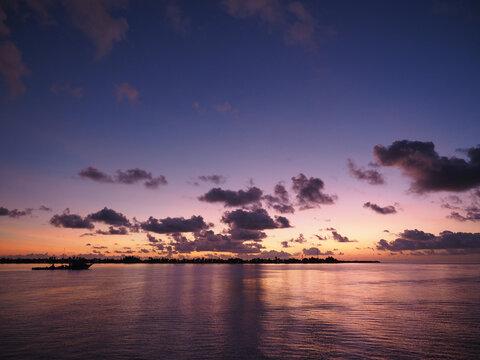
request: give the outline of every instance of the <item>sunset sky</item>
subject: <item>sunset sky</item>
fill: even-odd
[[[192,1],[0,0],[0,256],[82,254],[111,257],[124,255],[188,257],[205,256],[275,257],[330,256],[346,260],[417,261],[479,261],[480,257],[480,8],[478,1],[316,1],[232,0]]]

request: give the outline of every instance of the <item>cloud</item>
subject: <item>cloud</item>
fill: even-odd
[[[369,208],[375,212],[379,214],[387,215],[388,214],[393,214],[397,213],[397,211],[395,207],[390,205],[391,206],[381,207],[376,204],[368,202],[367,202],[362,206],[365,208]]]
[[[266,210],[260,208],[251,211],[247,211],[239,209],[231,212],[225,212],[221,220],[224,223],[229,225],[233,229],[241,229],[260,230],[282,228],[286,228],[290,227],[288,219],[276,215],[275,220],[270,217],[266,211]]]
[[[284,251],[268,250],[270,251],[263,251],[258,255],[255,256],[255,258],[269,259],[273,259],[277,258],[282,259],[288,259],[292,257],[292,254],[289,253]],[[254,256],[250,256],[251,259]]]
[[[260,252],[263,247],[260,243],[243,243],[243,241],[234,241],[230,236],[222,234],[215,234],[212,230],[207,230],[194,233],[194,240],[190,241],[186,237],[179,234],[173,234],[172,237],[175,241],[171,243],[177,252],[182,253],[190,253],[194,251],[201,252],[209,252],[213,251],[224,252],[230,252],[240,254],[255,254]]]
[[[289,245],[289,241],[285,240],[286,241],[282,241],[281,244],[283,248],[288,248],[292,246]]]
[[[124,226],[128,227],[131,225],[129,220],[121,213],[115,211],[115,210],[104,207],[103,209],[95,213],[90,214],[86,217],[90,220],[96,222],[102,222],[109,225],[120,226]]]
[[[98,230],[97,229],[96,234],[105,235],[126,235],[128,234],[128,230],[126,227],[122,226],[118,228],[113,228],[115,227],[111,226],[108,229],[108,231]]]
[[[282,17],[282,10],[280,2],[277,0],[223,0],[222,3],[225,11],[233,17],[242,19],[255,16],[258,16],[261,20],[271,24],[279,21]]]
[[[389,242],[383,239],[380,240],[376,245],[377,250],[384,251],[398,252],[407,251],[430,250],[445,250],[449,253],[459,253],[454,251],[457,250],[473,251],[477,252],[480,247],[480,233],[467,233],[459,232],[455,233],[450,231],[444,231],[437,235],[424,232],[416,229],[414,230],[405,230],[403,233],[399,234],[399,238]]]
[[[115,86],[116,94],[118,101],[122,101],[124,99],[128,99],[131,103],[135,103],[137,100],[139,96],[139,92],[127,82],[123,82],[125,83],[118,84]]]
[[[286,189],[283,185],[279,183],[279,184],[275,185],[274,190],[274,195],[266,195],[262,198],[266,201],[268,207],[272,208],[276,211],[283,214],[288,213],[294,213],[295,209],[290,202],[288,191]]]
[[[301,173],[295,177],[292,177],[293,184],[292,189],[296,192],[296,196],[298,203],[300,206],[300,210],[309,209],[321,206],[319,205],[333,204],[337,198],[335,195],[329,195],[322,192],[324,185],[322,179],[310,177],[309,179],[302,173]]]
[[[248,241],[246,240],[255,241],[263,241],[261,240],[267,237],[267,235],[263,231],[257,230],[243,229],[239,228],[229,229],[229,233],[232,240],[239,240]]]
[[[162,219],[156,219],[151,217],[146,221],[141,223],[141,228],[146,231],[149,231],[161,234],[174,233],[196,232],[198,231],[207,229],[214,224],[206,224],[202,216],[192,216],[189,220],[182,217],[173,218],[169,217]]]
[[[351,159],[347,159],[347,165],[349,169],[350,174],[359,180],[365,181],[372,185],[380,185],[385,183],[385,181],[382,174],[376,170],[367,169],[357,167],[355,163]]]
[[[297,238],[293,238],[288,241],[292,242],[301,243],[306,243],[307,241],[302,233],[301,232]]]
[[[315,235],[317,234],[313,235],[319,240],[323,241],[327,240],[327,237],[323,237],[319,235]]]
[[[285,33],[285,42],[289,45],[294,45],[301,44],[306,45],[313,46],[313,39],[316,26],[316,23],[310,13],[308,13],[302,3],[298,2],[291,2],[288,7],[288,11],[293,14],[296,18],[295,22],[289,26]]]
[[[25,94],[26,89],[21,78],[28,76],[29,72],[22,60],[22,54],[14,43],[10,41],[0,42],[0,73],[4,78],[9,89],[9,95],[10,99],[15,99]]]
[[[340,235],[338,232],[334,231],[332,231],[332,236],[335,241],[344,243],[349,242],[359,242],[356,240],[350,240],[348,237]]]
[[[99,0],[71,0],[63,2],[69,12],[73,26],[81,30],[92,40],[96,47],[96,60],[100,60],[112,50],[114,43],[125,40],[129,26],[126,19],[122,17],[115,18],[109,13],[113,10],[126,8],[127,1]]]
[[[50,87],[51,92],[57,95],[62,94],[66,94],[74,97],[78,99],[82,98],[83,96],[83,88],[79,87],[75,87],[75,88],[71,87],[69,83],[62,85],[56,84],[52,84],[51,89]]]
[[[83,178],[87,178],[94,181],[106,183],[112,183],[114,182],[111,176],[101,171],[96,168],[89,166],[89,167],[82,169],[78,174],[79,176]]]
[[[50,224],[57,227],[71,228],[80,229],[93,229],[94,226],[89,218],[83,218],[79,215],[75,214],[70,214],[70,211],[67,207],[62,214],[58,215],[54,215],[50,220]]]
[[[38,209],[38,210],[43,211],[52,211],[52,209],[44,205],[41,205]]]
[[[224,113],[228,112],[232,110],[232,107],[229,102],[225,102],[224,104],[220,104],[215,106],[216,111],[220,113]]]
[[[201,114],[205,113],[205,109],[200,105],[199,101],[194,101],[192,105],[195,110],[200,114]]]
[[[213,188],[203,195],[199,197],[199,200],[212,203],[217,202],[223,202],[226,207],[232,207],[243,206],[251,204],[258,203],[261,198],[263,193],[259,188],[255,187],[249,187],[246,191],[242,190],[236,191],[228,190],[224,190],[220,188]]]
[[[78,174],[80,177],[103,183],[131,184],[135,184],[139,182],[143,181],[145,187],[152,189],[155,189],[162,185],[168,184],[166,177],[162,175],[155,177],[149,172],[145,170],[137,168],[131,169],[124,171],[118,169],[114,177],[103,172],[91,166],[81,170]]]
[[[198,179],[201,181],[205,182],[209,182],[219,185],[217,184],[221,184],[225,183],[226,179],[225,176],[214,174],[210,175],[204,175],[198,176]]]
[[[451,214],[447,217],[458,221],[464,222],[467,221],[477,222],[475,221],[480,221],[480,208],[476,207],[469,207],[471,208],[467,208],[466,213],[463,215],[457,212],[451,212]]]
[[[5,23],[5,22],[7,19],[7,15],[1,4],[0,5],[0,37],[6,37],[10,35],[11,33],[11,31]]]
[[[315,247],[312,247],[308,249],[304,248],[302,251],[304,256],[317,256],[321,255],[328,256],[334,255],[335,254],[331,251],[327,251],[323,252],[319,250],[319,249]]]
[[[8,209],[4,207],[0,207],[0,216],[7,216],[13,218],[23,217],[24,216],[31,215],[33,209],[29,208],[28,208],[24,210],[12,209],[14,210],[8,210]]]
[[[175,31],[177,33],[185,37],[190,31],[190,20],[188,17],[184,16],[181,9],[176,2],[171,1],[166,8],[166,17],[172,27]]]
[[[403,170],[404,174],[412,179],[411,190],[418,193],[441,191],[454,191],[456,192],[468,190],[480,186],[480,145],[475,148],[468,148],[467,153],[469,161],[462,159],[453,157],[449,158],[438,155],[432,142],[426,142],[404,140],[393,142],[391,146],[376,145],[373,152],[381,166],[396,166]]]

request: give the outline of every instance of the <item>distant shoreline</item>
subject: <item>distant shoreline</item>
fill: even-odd
[[[108,258],[102,259],[94,258],[85,260],[90,263],[97,264],[138,264],[142,263],[147,264],[231,264],[295,264],[346,263],[380,263],[380,261],[367,261],[355,260],[347,261],[335,259],[331,256],[323,259],[314,257],[299,259],[279,259],[281,258],[267,259],[257,258],[246,260],[239,258],[219,259],[201,258],[185,259],[163,258],[153,258],[143,259],[133,256],[127,256],[120,259]],[[57,264],[68,263],[71,258],[60,258],[52,257],[50,258],[0,258],[0,264]]]

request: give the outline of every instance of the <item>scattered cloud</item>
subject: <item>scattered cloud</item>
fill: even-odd
[[[239,209],[231,212],[225,212],[222,218],[222,222],[229,225],[233,229],[241,229],[260,230],[282,228],[286,228],[290,227],[289,220],[281,216],[276,216],[275,220],[269,216],[266,210],[260,208],[249,211]]]
[[[229,102],[225,102],[224,104],[220,104],[215,106],[216,111],[220,113],[226,113],[231,111],[232,109],[232,107]]]
[[[184,36],[190,33],[190,19],[183,14],[182,10],[176,2],[172,1],[166,6],[166,17],[168,21],[177,34]]]
[[[151,189],[155,189],[162,185],[168,184],[166,177],[162,175],[155,177],[149,172],[140,168],[129,169],[125,171],[117,170],[116,175],[114,176],[109,175],[101,171],[94,167],[89,166],[89,167],[82,169],[78,174],[81,178],[85,178],[94,181],[104,183],[131,184],[135,184],[143,181],[144,186]]]
[[[249,187],[246,191],[242,190],[235,191],[229,190],[224,190],[220,188],[213,188],[203,195],[199,197],[199,200],[212,203],[216,202],[220,202],[224,203],[225,207],[233,207],[249,205],[257,203],[258,204],[262,196],[262,190],[256,187]]]
[[[480,248],[480,233],[471,233],[444,231],[437,235],[424,232],[416,229],[414,230],[405,230],[403,233],[399,234],[399,238],[389,242],[387,240],[381,239],[376,245],[377,250],[384,251],[398,252],[407,251],[430,250],[444,250],[448,253],[453,254],[459,254],[471,252],[478,252]]]
[[[86,217],[90,220],[94,222],[102,222],[109,225],[120,226],[124,226],[128,227],[131,225],[129,220],[121,213],[115,211],[115,210],[104,207],[103,209],[95,213],[90,214]]]
[[[355,163],[351,159],[347,159],[347,165],[349,169],[350,174],[359,180],[365,181],[372,185],[380,185],[385,183],[384,177],[379,171],[370,169],[366,169],[357,167]],[[369,164],[370,166],[375,164]]]
[[[293,213],[296,211],[290,201],[288,192],[284,186],[284,185],[280,184],[275,185],[274,190],[274,195],[266,195],[262,198],[266,201],[268,207],[272,208],[276,211],[283,214],[288,213]]]
[[[33,209],[29,208],[28,208],[24,210],[12,209],[14,210],[8,210],[8,209],[4,207],[0,207],[0,216],[7,216],[13,218],[23,217],[24,216],[31,215]]]
[[[4,78],[9,90],[9,95],[10,99],[15,99],[25,94],[26,89],[22,79],[29,75],[29,71],[23,62],[21,52],[13,42],[8,40],[0,42],[0,73]]]
[[[390,205],[391,206],[388,206],[382,207],[376,204],[370,202],[366,202],[363,206],[365,208],[369,208],[375,212],[379,214],[387,215],[388,214],[393,214],[397,213],[397,211],[395,207]]]
[[[114,17],[110,14],[113,10],[126,9],[127,1],[95,0],[71,0],[63,2],[71,17],[72,25],[86,34],[93,42],[96,48],[95,60],[100,60],[112,50],[114,44],[126,39],[126,33],[129,27],[127,20],[123,17]]]
[[[79,215],[75,214],[71,214],[69,209],[67,207],[62,214],[57,214],[53,216],[50,220],[50,224],[54,226],[59,227],[79,229],[93,229],[94,226],[92,222],[88,217],[84,218]]]
[[[286,44],[291,45],[295,45],[300,44],[304,45],[313,46],[315,40],[313,39],[316,26],[316,23],[314,19],[311,15],[305,8],[302,3],[298,2],[293,2],[288,5],[288,11],[294,15],[296,19],[294,23],[289,26],[285,33],[285,40]]]
[[[381,166],[396,166],[403,170],[404,174],[412,179],[411,190],[418,193],[442,191],[452,191],[456,192],[468,190],[480,186],[480,145],[475,148],[468,148],[467,153],[469,161],[454,157],[449,158],[438,155],[432,142],[427,142],[403,140],[393,142],[391,146],[376,145],[373,152]]]
[[[447,217],[461,222],[469,221],[476,222],[476,221],[480,221],[480,208],[476,207],[470,207],[466,209],[466,213],[463,215],[457,212],[451,212],[451,214]]]
[[[203,182],[209,182],[217,185],[225,183],[226,179],[226,177],[221,175],[213,174],[211,175],[204,175],[198,176],[198,179]]]
[[[131,103],[135,103],[137,100],[139,96],[139,92],[132,86],[127,82],[123,82],[125,83],[117,84],[115,87],[116,94],[118,101],[122,101],[124,99],[128,99]]]
[[[205,108],[204,108],[200,105],[199,101],[194,101],[192,105],[195,110],[200,114],[206,113],[205,112]]]
[[[128,230],[126,227],[122,226],[115,228],[113,226],[109,226],[108,230],[107,231],[99,230],[96,231],[96,234],[105,235],[126,235],[128,234]]]
[[[332,231],[332,236],[335,241],[343,243],[350,242],[359,242],[356,240],[350,240],[348,237],[340,235],[337,231]]]
[[[149,231],[161,234],[174,233],[196,232],[210,228],[214,224],[206,224],[202,216],[192,216],[189,220],[182,217],[178,217],[174,218],[169,217],[162,219],[158,219],[151,217],[146,221],[141,223],[141,228],[146,231]]]
[[[258,230],[245,229],[239,228],[233,228],[228,231],[232,240],[239,240],[248,241],[246,240],[255,241],[261,241],[265,238],[267,237],[266,233],[262,231]]]
[[[282,6],[278,0],[223,0],[222,4],[226,12],[233,17],[243,19],[250,17],[257,16],[263,21],[272,24],[282,20]]]
[[[321,256],[319,255],[326,256],[330,256],[335,254],[331,251],[327,251],[323,252],[319,249],[315,247],[312,247],[307,249],[305,247],[302,251],[302,252],[304,256]]]
[[[337,198],[335,195],[329,195],[322,192],[324,185],[323,181],[321,179],[312,177],[308,178],[302,173],[292,178],[293,185],[292,188],[295,191],[297,200],[301,210],[310,209],[322,205],[333,204]]]
[[[301,243],[306,243],[307,241],[307,240],[301,232],[297,238],[293,238],[288,241],[292,242]]]

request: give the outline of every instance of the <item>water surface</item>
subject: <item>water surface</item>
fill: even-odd
[[[3,359],[60,359],[108,358],[129,359],[230,358],[373,359],[398,358],[475,359],[480,353],[480,265],[344,264],[261,264],[257,265],[197,264],[97,264],[87,271],[31,271],[31,265],[0,265],[0,353]]]

